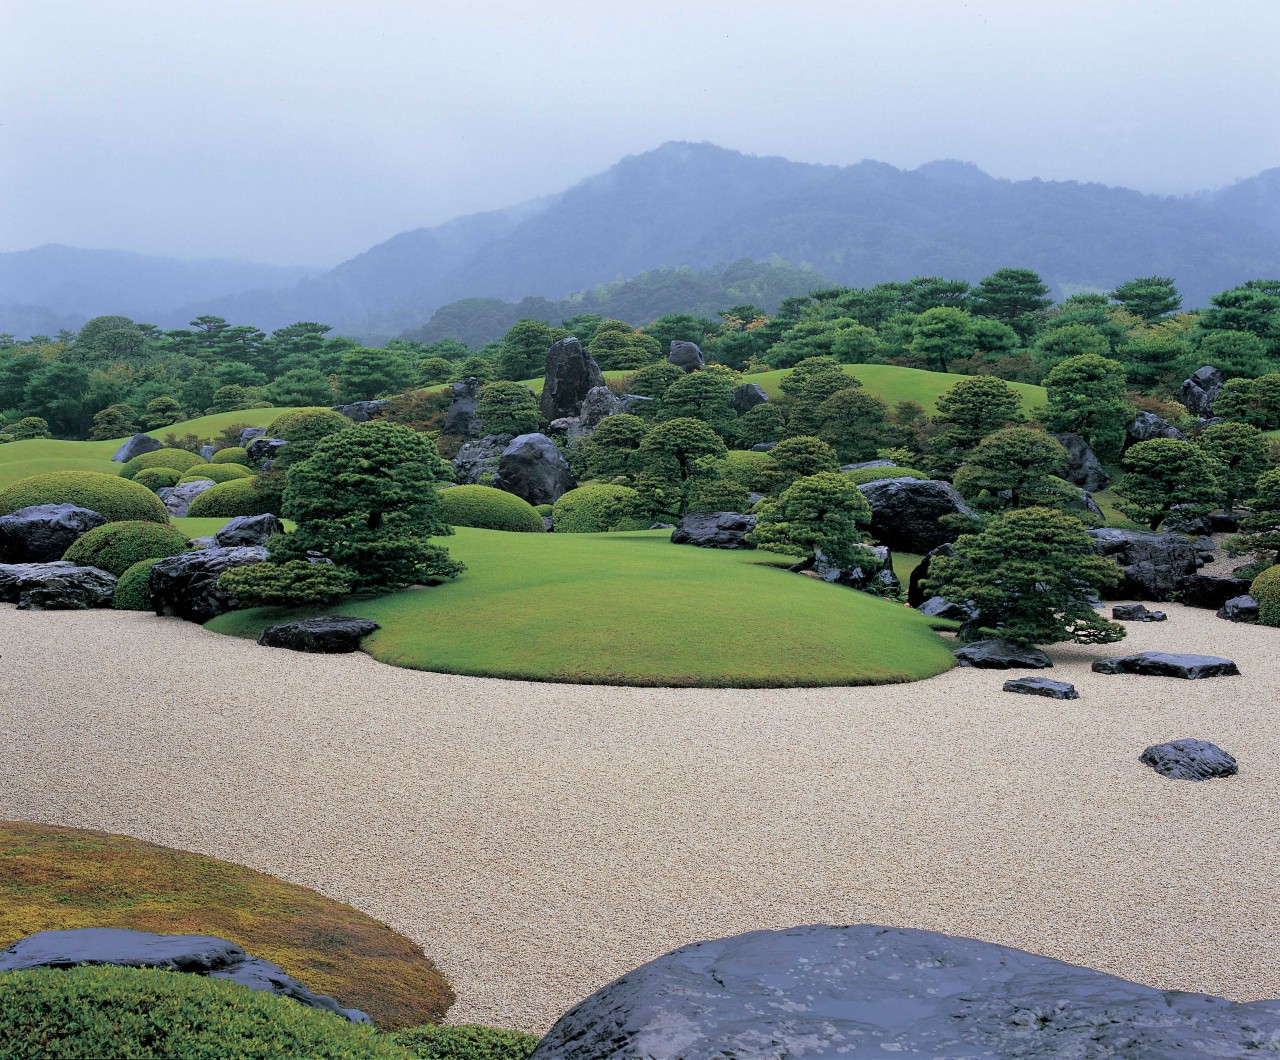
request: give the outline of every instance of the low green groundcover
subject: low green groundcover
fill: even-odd
[[[164,504],[146,487],[117,475],[98,472],[69,470],[44,473],[21,479],[0,490],[0,514],[8,514],[28,506],[61,503],[74,504],[100,513],[110,521],[141,520],[167,524],[169,516]]]
[[[187,549],[187,537],[173,526],[143,521],[123,521],[105,524],[88,531],[68,548],[63,558],[73,563],[100,568],[120,577],[131,567],[143,560],[164,558],[182,553]]]
[[[483,485],[460,485],[440,491],[443,519],[449,525],[512,532],[544,532],[544,525],[535,508],[522,498],[506,491]]]
[[[524,1060],[532,1054],[539,1040],[536,1036],[492,1027],[466,1024],[462,1025],[427,1025],[397,1032],[391,1036],[393,1041],[405,1047],[420,1060]]]

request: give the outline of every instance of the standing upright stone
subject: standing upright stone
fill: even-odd
[[[596,361],[585,350],[577,337],[567,337],[556,342],[548,351],[540,410],[544,420],[551,421],[565,417],[578,417],[584,400],[593,388],[605,385],[604,377]]]
[[[700,348],[696,343],[679,340],[672,340],[669,349],[668,362],[687,372],[692,372],[704,366],[705,362]]]
[[[1214,366],[1205,365],[1182,382],[1180,395],[1182,402],[1192,414],[1201,417],[1209,417],[1213,415],[1213,402],[1225,381],[1222,372]]]
[[[134,435],[121,444],[111,458],[113,462],[127,462],[135,457],[159,450],[163,448],[162,443],[149,435],[142,433]]]
[[[446,413],[442,427],[442,433],[469,439],[475,436],[475,414],[478,403],[481,384],[477,376],[470,376],[463,382],[451,384],[451,403]]]

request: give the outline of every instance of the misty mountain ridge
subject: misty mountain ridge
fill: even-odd
[[[154,269],[77,262],[60,284],[17,283],[12,260],[53,248],[0,255],[0,330],[13,330],[13,309],[43,307],[53,316],[84,312],[91,291],[93,312],[120,312],[166,326],[178,326],[204,312],[271,329],[299,320],[321,320],[346,333],[393,335],[427,324],[436,309],[460,299],[480,297],[512,301],[531,296],[555,300],[664,266],[708,270],[738,261],[785,262],[836,283],[862,285],[926,274],[976,281],[1003,266],[1035,268],[1059,297],[1083,289],[1107,290],[1135,276],[1159,274],[1175,277],[1188,307],[1203,306],[1212,294],[1254,277],[1280,275],[1280,167],[1225,188],[1176,199],[1101,184],[995,178],[969,162],[944,158],[908,171],[872,160],[841,167],[746,155],[705,143],[672,142],[623,160],[553,196],[402,233],[327,271],[293,270],[244,263],[172,262],[163,282]],[[235,288],[235,267],[260,272]],[[56,248],[65,254],[124,254]],[[94,284],[95,267],[109,274]],[[132,255],[152,263],[171,260]]]

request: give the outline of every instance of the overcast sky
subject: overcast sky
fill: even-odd
[[[0,0],[0,250],[52,242],[197,257],[230,256],[282,263],[332,264],[404,230],[546,194],[670,139],[708,141],[754,154],[845,165],[868,157],[909,168],[940,156],[972,160],[997,177],[1095,180],[1169,194],[1219,186],[1280,164],[1280,4],[1275,0],[1080,0],[1048,6],[1029,0],[822,0],[702,2],[568,0],[439,2],[432,0]]]

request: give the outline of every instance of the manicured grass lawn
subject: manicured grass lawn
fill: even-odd
[[[341,603],[334,611],[376,619],[384,628],[364,641],[364,650],[386,663],[430,671],[536,680],[642,685],[763,687],[874,684],[921,679],[947,670],[955,660],[924,619],[902,605],[778,569],[787,559],[760,552],[722,551],[670,544],[667,531],[585,535],[536,535],[461,528],[444,542],[470,569],[452,583]],[[209,623],[210,630],[249,637],[288,613],[258,609],[221,616]]]
[[[413,943],[356,909],[307,889],[232,863],[108,833],[15,822],[0,822],[0,948],[36,931],[96,927],[117,927],[164,933],[196,933],[228,938],[252,954],[276,963],[312,989],[369,1012],[384,1030],[440,1021],[453,999],[452,989],[433,964]]]
[[[1093,494],[1094,499],[1103,512],[1106,519],[1105,526],[1115,528],[1134,530],[1144,530],[1148,528],[1124,515],[1115,505],[1119,498],[1110,487]]]

